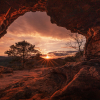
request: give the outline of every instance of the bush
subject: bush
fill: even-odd
[[[75,62],[79,61],[79,60],[83,55],[84,51],[80,51],[82,52],[78,52],[74,55],[76,56],[70,56],[65,58],[65,61],[68,62]]]
[[[75,58],[79,58],[83,56],[84,51],[79,51],[81,52],[77,52],[75,55]]]
[[[65,60],[67,62],[75,62],[76,60],[77,59],[73,56],[68,56],[70,57],[66,57]]]

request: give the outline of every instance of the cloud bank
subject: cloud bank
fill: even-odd
[[[46,12],[27,12],[25,15],[21,16],[16,20],[12,23],[12,25],[8,28],[8,32],[12,33],[13,34],[19,35],[20,36],[27,35],[36,36],[38,35],[46,37],[50,37],[60,39],[64,39],[70,36],[67,35],[72,32],[70,32],[70,31],[62,27],[58,27],[56,24],[52,24],[50,21],[50,17],[48,16],[47,16]]]
[[[55,52],[50,52],[47,54],[53,56],[57,57],[61,57],[66,56],[64,57],[69,56],[76,53],[78,51],[53,51]]]

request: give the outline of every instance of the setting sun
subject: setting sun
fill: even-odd
[[[49,59],[50,57],[48,55],[44,58]]]

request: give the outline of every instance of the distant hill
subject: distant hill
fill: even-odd
[[[12,59],[11,57],[1,56],[0,57],[0,66],[7,66]]]

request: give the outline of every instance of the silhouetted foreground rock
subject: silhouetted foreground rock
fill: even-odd
[[[0,100],[100,100],[100,60],[89,60],[91,61],[86,61],[78,63],[75,65],[66,65],[61,67],[51,68],[45,69],[41,75],[37,78],[31,77],[26,77],[19,81],[11,84],[4,89],[0,90]]]
[[[66,81],[66,76],[62,74],[64,73],[54,73],[56,72],[51,70],[51,72],[43,75],[37,79],[36,77],[34,80],[34,77],[27,77],[22,79],[21,81],[13,83],[8,86],[4,89],[0,90],[0,100],[16,100],[23,99],[27,100],[25,99],[29,99],[31,98],[33,100],[33,99],[38,100],[42,100],[43,98],[47,98],[45,99],[48,100],[46,99],[51,97],[50,96],[60,88],[61,88],[62,84]]]
[[[99,96],[100,92],[100,64],[92,65],[94,66],[90,65],[92,66],[88,65],[91,63],[91,64],[94,62],[89,61],[91,62],[87,62],[87,64],[83,63],[85,64],[84,66],[81,62],[80,64],[73,67],[70,74],[70,76],[72,72],[72,77],[71,81],[64,86],[64,87],[57,91],[51,96],[51,100],[100,100],[100,94]]]

